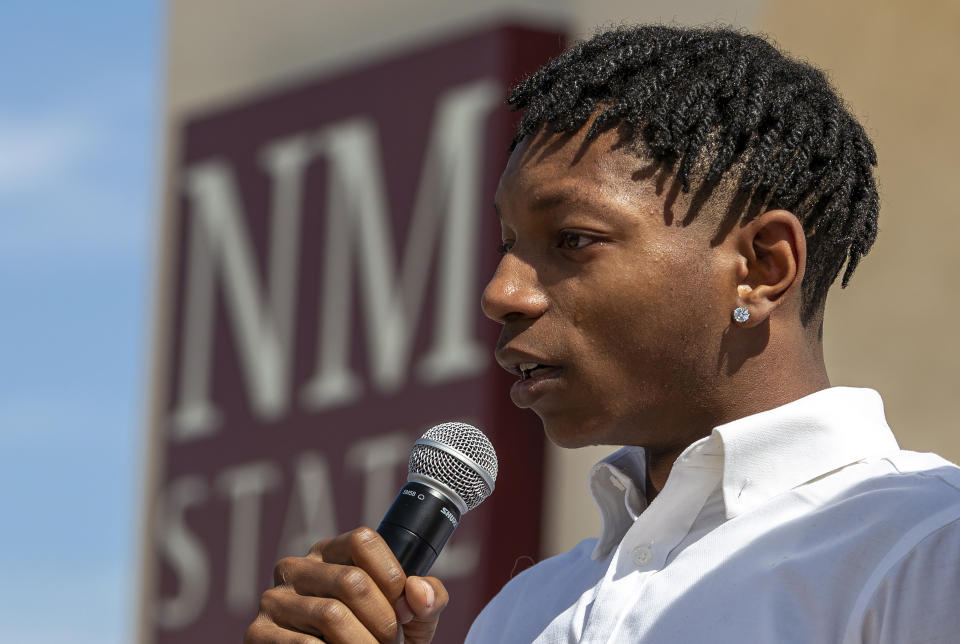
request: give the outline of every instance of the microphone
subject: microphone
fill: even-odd
[[[431,428],[415,443],[409,459],[408,483],[403,487],[377,529],[397,558],[407,576],[421,576],[427,573],[460,521],[462,515],[475,508],[493,492],[498,466],[495,450],[489,440],[479,429],[465,423],[449,422]]]

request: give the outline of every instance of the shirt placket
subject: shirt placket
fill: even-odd
[[[655,501],[638,516],[626,533],[611,557],[611,561],[594,601],[594,605],[584,629],[583,642],[605,642],[618,631],[618,625],[624,615],[637,612],[629,610],[634,604],[642,603],[646,588],[652,579],[665,565],[670,554],[687,534],[711,493],[718,487],[721,477],[721,456],[692,452],[678,459],[663,489]]]

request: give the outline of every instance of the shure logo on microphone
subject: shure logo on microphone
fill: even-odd
[[[441,512],[452,524],[455,528],[458,524],[458,521],[450,511],[446,507],[442,507]]]

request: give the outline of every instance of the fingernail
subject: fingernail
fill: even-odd
[[[425,604],[426,608],[429,609],[433,606],[435,599],[435,592],[430,584],[423,580],[419,580],[425,589],[425,595],[426,599]]]

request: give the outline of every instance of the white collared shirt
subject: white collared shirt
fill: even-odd
[[[623,448],[592,468],[589,483],[603,522],[599,539],[587,539],[566,553],[541,562],[512,579],[479,615],[466,638],[471,644],[508,643],[637,642],[679,644],[710,642],[746,644],[778,643],[960,643],[960,468],[937,456],[900,450],[885,420],[880,396],[872,390],[836,387],[714,429],[711,435],[689,446],[677,460],[662,491],[648,508],[644,496],[645,462],[642,448]]]

